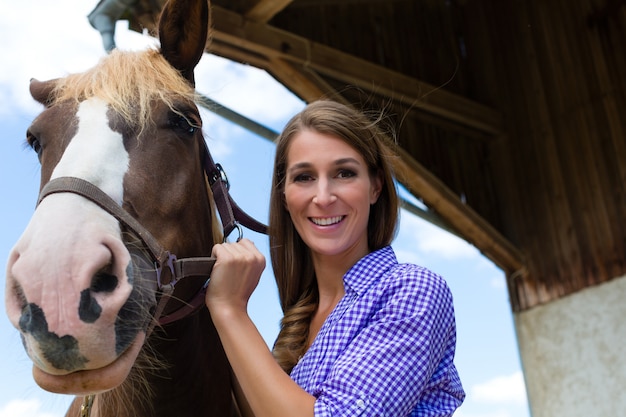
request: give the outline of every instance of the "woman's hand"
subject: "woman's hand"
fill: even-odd
[[[234,309],[240,312],[247,311],[248,300],[258,284],[261,274],[265,267],[265,258],[250,240],[245,238],[236,243],[217,244],[213,247],[212,256],[216,258],[216,262],[213,268],[207,289],[205,301],[212,314],[229,309]]]

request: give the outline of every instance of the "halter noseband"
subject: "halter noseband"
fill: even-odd
[[[142,242],[148,250],[155,265],[155,278],[161,297],[156,308],[155,317],[161,325],[176,321],[192,313],[204,304],[205,284],[201,288],[197,294],[182,307],[167,315],[161,316],[165,306],[173,294],[175,285],[182,279],[192,277],[209,277],[215,262],[213,257],[196,257],[179,259],[173,254],[163,248],[150,232],[100,188],[85,180],[74,177],[59,177],[48,182],[43,188],[38,199],[38,204],[46,197],[52,194],[69,192],[85,197],[102,208],[133,232]],[[267,227],[245,213],[234,201],[229,193],[229,184],[224,171],[219,164],[215,164],[204,140],[200,136],[203,168],[212,191],[222,224],[225,238],[237,227],[239,234],[238,240],[243,236],[240,224],[256,232],[267,234]]]

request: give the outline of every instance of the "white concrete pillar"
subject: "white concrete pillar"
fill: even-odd
[[[563,298],[518,314],[514,318],[532,417],[597,417],[622,415],[626,410],[626,275],[598,286],[588,288]]]

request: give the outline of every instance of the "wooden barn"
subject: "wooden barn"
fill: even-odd
[[[613,416],[626,410],[626,360],[620,345],[626,338],[626,124],[626,0],[213,0],[212,41],[206,51],[264,69],[306,102],[325,96],[368,109],[384,109],[397,131],[399,158],[395,167],[400,182],[450,228],[471,243],[505,272],[532,416]],[[132,28],[153,30],[162,0],[126,0],[127,6],[114,17],[129,20]]]

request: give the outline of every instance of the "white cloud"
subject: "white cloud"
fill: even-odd
[[[483,383],[471,386],[467,391],[467,396],[465,402],[455,414],[455,417],[523,417],[528,416],[528,406],[522,372],[516,372],[510,375],[499,376],[491,379]]]
[[[502,274],[501,276],[493,277],[490,282],[491,287],[498,290],[504,290],[508,287],[506,285],[506,280],[504,276]]]
[[[94,63],[102,53],[98,32],[92,29],[87,20],[87,15],[96,2],[91,3],[77,0],[60,0],[52,2],[43,2],[32,0],[25,0],[11,3],[11,7],[3,7],[3,11],[0,15],[0,36],[7,41],[0,43],[0,54],[3,58],[2,69],[0,73],[0,114],[15,114],[19,111],[33,114],[39,110],[39,106],[28,96],[28,85],[30,78],[46,79],[61,76],[67,73],[81,70]]]
[[[401,229],[398,237],[404,239],[411,240],[414,244],[406,246],[414,247],[424,254],[438,256],[447,260],[462,259],[466,259],[480,256],[479,252],[474,246],[436,226],[407,212],[403,212],[401,219]]]
[[[37,399],[23,400],[19,399],[15,399],[0,408],[0,417],[62,417],[60,414],[50,413],[41,409],[42,407],[41,402]]]
[[[488,404],[499,404],[522,405],[527,404],[527,399],[525,386],[522,372],[519,371],[511,375],[499,376],[480,384],[472,386],[468,397],[471,397],[473,401]]]
[[[392,244],[397,258],[399,262],[404,263],[412,263],[418,265],[425,265],[426,261],[417,250],[410,250],[413,248],[407,248],[407,245]]]

